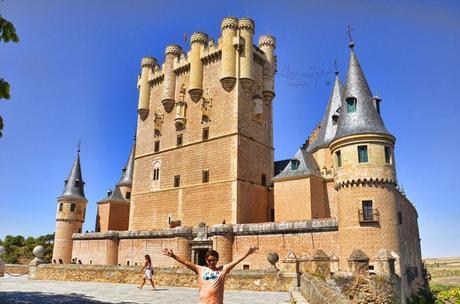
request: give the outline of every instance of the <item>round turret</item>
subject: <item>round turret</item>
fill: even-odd
[[[174,71],[174,60],[182,54],[182,50],[180,46],[176,45],[170,45],[166,47],[165,53],[164,74],[163,88],[161,102],[166,112],[171,112],[174,106],[175,98],[176,79],[176,75]]]
[[[190,70],[190,83],[188,92],[192,100],[195,102],[199,101],[202,95],[203,91],[203,65],[201,59],[201,55],[202,51],[208,43],[208,35],[204,33],[200,32],[196,32],[192,34],[190,42],[191,42],[191,47]]]
[[[240,81],[242,86],[245,93],[251,93],[254,82],[253,75],[253,44],[252,40],[255,29],[255,24],[253,20],[248,18],[241,18],[238,23],[238,27],[240,31],[241,38],[243,38],[244,42],[244,47],[243,51],[240,55]]]
[[[234,46],[234,41],[233,41],[237,34],[238,26],[238,19],[234,17],[228,17],[223,20],[221,25],[222,35],[222,70],[221,77],[220,81],[225,91],[230,92],[234,88],[236,81],[236,52]]]
[[[263,82],[263,89],[264,101],[271,102],[275,95],[274,84],[274,76],[276,72],[276,58],[274,54],[274,51],[276,47],[276,41],[275,37],[268,35],[264,35],[259,37],[259,47],[265,54],[267,60],[264,65],[263,70],[264,75]]]
[[[138,113],[141,119],[144,120],[147,118],[149,110],[150,92],[150,85],[148,82],[149,72],[153,70],[157,64],[157,60],[152,57],[144,57],[141,61],[141,73],[140,78],[138,82],[139,92],[139,96]]]

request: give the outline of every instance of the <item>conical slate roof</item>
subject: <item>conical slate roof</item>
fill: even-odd
[[[122,175],[119,182],[118,182],[117,186],[122,186],[131,187],[132,185],[133,174],[134,164],[134,159],[135,147],[136,145],[134,141],[128,159],[122,171]]]
[[[351,44],[351,49],[347,77],[345,95],[342,101],[342,105],[339,112],[339,119],[335,139],[351,135],[371,133],[386,134],[391,135],[385,127],[380,115],[377,111],[372,100],[372,94],[353,48],[353,44]],[[347,114],[347,99],[353,97],[357,99],[356,107],[356,111]]]
[[[118,186],[116,186],[112,193],[110,195],[103,199],[98,202],[101,203],[110,201],[123,202],[129,203],[129,201],[124,198]]]
[[[338,115],[337,111],[341,106],[344,93],[344,88],[338,76],[338,72],[336,72],[336,76],[334,86],[331,93],[327,106],[326,111],[320,124],[320,129],[318,134],[316,138],[313,143],[308,146],[307,151],[312,153],[321,148],[327,147],[334,137],[337,129]],[[336,116],[334,123],[333,115]]]
[[[276,180],[291,177],[297,177],[306,176],[310,175],[321,176],[318,167],[314,158],[312,154],[308,152],[304,149],[300,148],[297,152],[294,157],[287,165],[284,170],[273,178],[273,180]],[[294,162],[298,162],[298,166],[295,165]]]
[[[82,178],[82,174],[81,170],[79,150],[77,153],[77,157],[75,160],[69,175],[65,182],[65,186],[63,192],[59,198],[71,198],[86,199],[84,193],[84,182]]]

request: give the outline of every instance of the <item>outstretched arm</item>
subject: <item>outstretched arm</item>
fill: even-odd
[[[171,249],[165,248],[163,250],[163,254],[170,257],[174,259],[180,263],[184,265],[196,273],[198,273],[198,266],[190,262],[179,256],[176,256]]]
[[[245,254],[241,256],[235,260],[230,263],[226,265],[226,267],[228,270],[228,272],[232,270],[235,266],[257,250],[260,249],[256,246],[252,245]]]

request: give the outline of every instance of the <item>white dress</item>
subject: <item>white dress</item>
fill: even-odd
[[[153,269],[150,263],[147,267],[146,265],[145,274],[145,278],[151,280],[153,276]]]

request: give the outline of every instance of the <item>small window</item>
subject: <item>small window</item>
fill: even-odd
[[[380,113],[380,100],[376,100],[376,104],[375,104],[377,112],[378,112],[379,115]]]
[[[80,227],[78,230],[78,233],[81,233],[82,231],[82,229]]]
[[[177,140],[176,142],[178,147],[181,146],[182,146],[183,142],[183,136],[184,135],[181,134],[177,135]]]
[[[159,180],[160,170],[159,168],[154,168],[153,173],[153,180]]]
[[[402,213],[400,212],[398,212],[398,223],[401,225],[403,223],[402,218]]]
[[[174,187],[179,187],[180,185],[180,175],[176,175],[175,177],[174,175]]]
[[[128,266],[130,265],[130,261],[128,259],[126,262],[127,267]]]
[[[346,102],[347,104],[347,113],[357,112],[356,111],[356,98],[352,97],[351,98],[347,98]]]
[[[266,186],[266,175],[265,174],[261,174],[261,184],[262,186]]]
[[[202,173],[202,182],[204,183],[208,183],[209,181],[209,170],[204,170]]]
[[[332,117],[332,121],[333,125],[337,125],[339,116],[336,114],[335,113]]]
[[[365,200],[367,201],[362,201],[362,203],[363,217],[364,221],[372,221],[373,219],[373,202],[369,200]]]
[[[70,211],[73,212],[74,212],[76,208],[76,204],[75,203],[71,203],[70,207]]]
[[[160,141],[155,141],[154,146],[154,152],[158,152],[160,149]]]
[[[368,151],[367,146],[358,146],[358,159],[359,163],[367,163],[368,161]]]
[[[130,199],[131,197],[131,192],[126,192],[126,199]]]
[[[62,211],[63,209],[63,203],[60,203],[59,206],[59,211]]]
[[[336,151],[336,159],[337,167],[340,167],[338,168],[342,167],[341,153],[340,149],[339,151]]]
[[[296,159],[292,159],[291,162],[291,170],[297,170],[300,164],[300,161]]]
[[[247,264],[243,264],[243,270],[249,270],[250,269],[250,265]]]
[[[384,147],[385,159],[385,163],[390,164],[391,164],[391,152],[390,147],[386,146]]]
[[[270,208],[270,220],[272,223],[275,219],[275,212],[274,208]]]
[[[202,133],[202,139],[204,140],[208,140],[209,136],[209,128],[203,128]]]
[[[90,259],[89,262],[90,266],[93,262],[92,259]]]
[[[79,188],[79,182],[78,178],[75,182],[75,187],[78,188]]]

